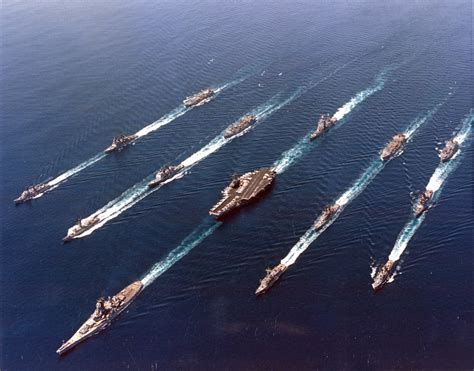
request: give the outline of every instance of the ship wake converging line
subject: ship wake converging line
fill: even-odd
[[[109,221],[115,218],[125,211],[133,206],[140,201],[166,184],[183,177],[190,169],[201,161],[217,151],[235,138],[243,135],[268,117],[272,113],[283,107],[294,99],[295,93],[285,100],[278,102],[277,100],[278,94],[271,98],[267,103],[260,106],[254,110],[254,114],[259,118],[256,123],[242,132],[229,138],[225,138],[222,132],[202,148],[181,162],[182,169],[177,174],[163,182],[154,188],[148,187],[148,183],[152,180],[153,176],[152,174],[124,192],[118,197],[110,202],[100,209],[83,220],[97,220],[97,222],[92,226],[82,233],[77,234],[72,238],[81,238],[91,234]]]
[[[89,159],[70,169],[51,180],[39,184],[45,185],[44,191],[40,192],[33,198],[35,199],[40,197],[56,188],[63,183],[80,172],[96,163],[108,155],[106,152],[100,152]],[[173,110],[159,119],[143,128],[133,135],[137,137],[134,141],[147,135],[170,123],[183,115],[192,109],[192,107],[186,107],[183,103]],[[250,76],[249,74],[229,82],[215,88],[215,93],[212,99],[216,97],[219,93],[240,83]]]
[[[462,127],[458,134],[454,138],[460,147],[459,151],[454,155],[450,161],[446,162],[441,162],[435,170],[426,186],[426,190],[433,192],[431,199],[431,204],[435,203],[439,197],[446,181],[449,177],[459,165],[462,159],[462,149],[468,145],[466,141],[470,136],[473,120],[474,122],[474,113],[472,110],[469,115],[464,119]],[[388,275],[407,247],[409,242],[425,219],[427,213],[424,213],[420,216],[412,215],[399,234],[392,250],[385,265],[380,268],[379,275],[375,277],[374,284],[374,289],[379,289],[386,283],[393,281],[388,279]],[[384,267],[386,267],[385,271],[381,272]],[[382,273],[386,276],[381,277]]]
[[[335,210],[330,213],[323,225],[318,228],[315,224],[312,225],[292,248],[288,254],[284,257],[276,267],[268,271],[267,276],[263,281],[255,293],[259,294],[263,293],[270,288],[287,268],[295,263],[298,258],[340,215],[347,205],[351,203],[358,195],[360,195],[371,182],[382,170],[391,159],[384,161],[377,156],[347,191],[342,194],[334,203]],[[429,111],[422,118],[417,118],[410,123],[404,132],[407,138],[411,139],[418,129],[432,117],[443,103],[441,103]]]
[[[366,89],[363,90],[358,93],[349,101],[339,108],[333,116],[339,121],[349,113],[357,106],[369,97],[383,88],[385,84],[388,70],[385,70],[377,76],[374,84]],[[301,139],[295,146],[283,153],[281,157],[274,164],[276,172],[280,174],[284,172],[295,162],[304,156],[311,148],[312,144],[309,140],[311,133],[309,133]]]

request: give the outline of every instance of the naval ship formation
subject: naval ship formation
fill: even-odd
[[[210,209],[209,213],[217,218],[220,218],[232,211],[248,203],[260,195],[271,186],[276,175],[274,168],[262,168],[257,170],[240,175],[234,176],[230,184],[222,192],[222,197],[220,201]]]
[[[95,310],[87,320],[70,339],[63,343],[62,345],[56,352],[60,355],[70,350],[81,342],[105,329],[110,324],[112,320],[125,310],[143,289],[143,285],[141,281],[135,281],[117,294],[112,297],[107,299],[103,298],[99,298],[97,301]]]
[[[209,88],[201,91],[191,96],[190,96],[183,100],[183,104],[187,107],[189,107],[198,106],[203,104],[210,98],[215,95],[215,91],[213,89]]]

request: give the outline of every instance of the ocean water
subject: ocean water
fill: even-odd
[[[152,370],[473,369],[473,296],[472,139],[469,129],[452,169],[439,168],[438,150],[463,127],[473,126],[472,5],[469,1],[236,1],[102,1],[34,1],[2,3],[0,167],[1,180],[0,321],[0,369],[5,370]],[[207,215],[233,174],[273,165],[279,170],[275,184],[265,197],[220,223]],[[147,288],[109,328],[60,358],[54,351],[86,320],[99,296],[112,295],[139,278]],[[373,268],[386,261],[394,248],[399,259],[394,280],[376,295],[371,288]],[[270,292],[257,299],[253,294],[266,269],[284,259],[292,265]],[[187,168],[173,180],[150,193],[143,186],[161,165],[184,162]],[[99,227],[66,245],[60,240],[78,218],[95,214],[104,218]],[[433,207],[415,224],[411,218],[413,201],[428,184],[440,190]],[[403,152],[386,164],[379,163],[378,153],[394,134],[404,131],[411,136]],[[229,124],[248,112],[258,114],[258,124],[233,140],[222,140],[221,133]],[[322,233],[315,235],[309,228],[324,207],[339,199],[345,207]],[[27,204],[16,206],[12,202],[26,185],[49,180],[56,188]],[[309,145],[308,136],[322,113],[336,114],[340,121],[328,134]],[[105,156],[100,153],[117,133],[138,133],[141,137],[125,151]],[[187,110],[180,104],[184,97],[209,86],[219,89],[219,94],[203,106]]]

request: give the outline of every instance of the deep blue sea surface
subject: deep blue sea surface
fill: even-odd
[[[331,1],[71,1],[4,2],[1,13],[1,137],[0,366],[1,370],[289,370],[472,369],[474,365],[472,169],[473,147],[468,135],[452,169],[442,181],[438,199],[422,220],[397,264],[395,279],[376,295],[372,289],[372,269],[386,261],[398,237],[412,218],[412,202],[428,183],[439,163],[437,150],[472,118],[473,98],[472,49],[472,2],[463,0]],[[281,170],[272,189],[265,197],[219,224],[207,214],[232,175],[277,163]],[[99,296],[112,295],[139,278],[149,285],[111,327],[60,358],[54,351],[89,317]],[[345,194],[351,196],[338,218],[307,248],[267,294],[257,299],[254,292],[267,268],[277,265],[306,232],[322,209]],[[191,164],[183,176],[150,193],[142,185],[164,164],[184,161]],[[395,133],[416,127],[403,153],[378,169],[378,152]],[[77,218],[99,213],[105,222],[89,235],[65,245],[60,241]],[[62,176],[58,187],[28,204],[15,206],[13,200],[25,186]],[[123,152],[103,157],[99,155],[117,133],[135,133],[153,123],[153,128]],[[250,111],[262,117],[254,128],[229,142],[218,136],[231,123]],[[320,114],[337,112],[344,116],[328,134],[309,145],[307,138]],[[187,111],[180,105],[184,97],[209,86],[222,89],[208,104]]]

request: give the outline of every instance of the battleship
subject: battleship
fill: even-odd
[[[380,157],[382,161],[385,161],[394,156],[406,142],[407,138],[406,138],[405,134],[401,133],[395,135],[392,139],[384,148],[381,153]]]
[[[374,278],[374,280],[372,284],[373,289],[376,291],[380,290],[386,284],[389,279],[389,276],[392,270],[395,263],[394,261],[390,260],[388,260],[379,270],[376,274]]]
[[[415,206],[415,215],[418,219],[423,213],[428,207],[428,203],[431,199],[433,195],[433,191],[429,190],[425,190],[422,194],[418,200],[416,205]]]
[[[125,135],[121,134],[120,136],[114,137],[111,145],[105,149],[105,153],[109,153],[122,150],[124,148],[138,138],[136,135]]]
[[[148,183],[148,187],[151,188],[155,187],[161,183],[169,179],[175,175],[182,169],[185,167],[181,164],[175,166],[171,165],[166,165],[159,169],[155,176],[155,179]]]
[[[209,214],[218,218],[248,203],[270,187],[276,175],[274,168],[262,168],[251,172],[249,172],[242,175],[235,175],[229,185],[222,192],[222,197],[220,201],[210,209]]]
[[[226,139],[231,137],[241,132],[256,121],[256,119],[257,119],[255,115],[245,115],[238,121],[230,125],[224,132],[224,136]]]
[[[26,202],[31,200],[39,196],[48,190],[51,186],[45,183],[39,183],[41,184],[33,185],[28,187],[23,191],[19,197],[14,200],[15,204],[18,204]]]
[[[261,295],[267,291],[279,278],[287,269],[288,268],[285,264],[281,263],[280,263],[272,269],[267,268],[266,271],[266,275],[260,282],[260,283],[259,287],[255,290],[255,295]]]
[[[96,216],[91,218],[91,217],[84,219],[79,219],[78,221],[73,227],[69,228],[67,235],[63,238],[63,241],[66,242],[70,241],[75,238],[79,235],[85,232],[100,222],[100,219]]]
[[[440,152],[439,156],[441,160],[441,162],[445,162],[452,158],[459,148],[459,146],[458,142],[454,139],[450,139],[446,144],[442,151]]]
[[[202,104],[205,103],[206,99],[210,98],[211,97],[215,94],[215,90],[209,88],[201,91],[193,95],[186,98],[183,102],[186,107],[188,107],[197,106]]]
[[[326,207],[315,222],[313,227],[317,230],[319,229],[326,224],[331,217],[340,209],[340,205],[336,204]]]
[[[325,132],[337,122],[337,119],[334,117],[332,117],[327,114],[322,114],[318,122],[316,130],[311,134],[310,139],[311,141],[315,139],[321,135]]]
[[[95,311],[70,339],[63,343],[59,349],[55,352],[61,355],[70,350],[84,340],[98,333],[110,325],[111,321],[126,309],[142,290],[143,289],[143,285],[141,281],[135,281],[114,296],[108,299],[100,298],[97,301]]]

